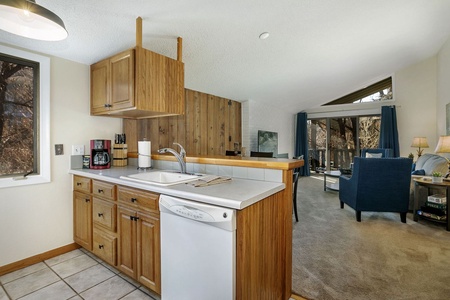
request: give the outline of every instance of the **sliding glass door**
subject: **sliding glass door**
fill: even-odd
[[[380,115],[374,116],[335,117],[331,118],[313,119],[308,120],[309,155],[310,159],[310,167],[312,171],[336,170],[340,168],[350,168],[354,156],[360,156],[360,149],[367,148],[378,148],[380,121]]]

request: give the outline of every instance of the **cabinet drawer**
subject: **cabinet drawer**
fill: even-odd
[[[97,229],[94,229],[93,236],[93,253],[111,265],[116,266],[117,237],[114,236]]]
[[[93,196],[98,196],[103,198],[108,199],[115,201],[116,199],[116,192],[115,185],[113,184],[103,182],[94,180],[92,184],[93,185],[92,192]]]
[[[118,201],[128,204],[130,206],[144,210],[149,211],[158,211],[159,207],[158,204],[159,194],[154,193],[147,191],[140,190],[121,186],[118,186]]]
[[[116,204],[103,200],[94,197],[93,202],[93,223],[96,225],[102,226],[111,231],[116,232],[116,212],[117,208]]]
[[[91,193],[91,179],[74,175],[73,180],[74,180],[73,185],[74,190],[80,191],[82,192]]]

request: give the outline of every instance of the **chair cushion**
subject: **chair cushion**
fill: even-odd
[[[382,153],[366,153],[366,156],[364,157],[369,158],[382,158]]]

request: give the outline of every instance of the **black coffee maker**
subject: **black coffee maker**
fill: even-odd
[[[110,164],[111,160],[110,157],[111,145],[111,141],[109,140],[91,140],[90,143],[91,152],[90,155],[90,168],[93,169],[105,169],[110,168]]]

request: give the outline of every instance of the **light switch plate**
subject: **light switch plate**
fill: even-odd
[[[55,144],[55,155],[62,155],[64,154],[63,145],[64,144]]]

